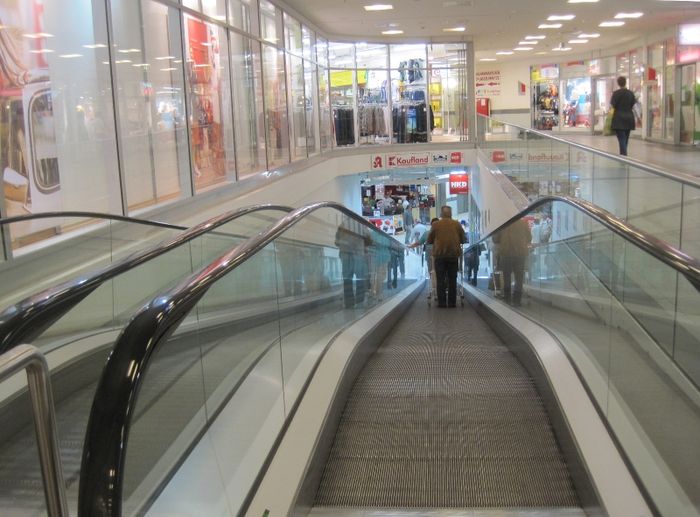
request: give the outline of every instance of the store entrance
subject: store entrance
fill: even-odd
[[[591,123],[591,77],[572,77],[561,81],[561,130],[586,131],[590,131]]]
[[[681,109],[680,142],[683,144],[696,145],[700,145],[700,119],[698,97],[700,94],[700,68],[696,63],[681,66]]]
[[[609,102],[616,83],[615,75],[595,76],[592,82],[593,87],[592,92],[592,99],[593,121],[591,128],[593,134],[602,134],[603,132],[606,116],[610,108]]]

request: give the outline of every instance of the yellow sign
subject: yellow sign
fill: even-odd
[[[352,86],[353,82],[353,76],[354,70],[341,70],[335,71],[336,70],[330,72],[330,79],[331,87],[335,88],[337,87]],[[366,84],[368,75],[367,70],[357,70],[357,83],[361,85]]]

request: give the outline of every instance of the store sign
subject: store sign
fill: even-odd
[[[491,162],[495,164],[498,163],[505,163],[526,161],[533,164],[567,163],[578,164],[587,164],[589,161],[589,154],[584,151],[574,151],[571,153],[564,151],[556,153],[548,152],[524,152],[500,150],[491,150]]]
[[[398,153],[382,155],[373,155],[371,158],[371,169],[375,170],[379,169],[428,166],[453,165],[460,165],[463,163],[464,153],[457,151],[440,151],[442,152],[420,153]]]
[[[678,41],[679,45],[700,45],[700,24],[696,23],[690,24],[680,24],[678,31]]]
[[[469,175],[466,173],[450,173],[449,183],[450,195],[461,194],[469,194]]]

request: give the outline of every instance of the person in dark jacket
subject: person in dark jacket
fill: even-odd
[[[621,76],[616,80],[620,88],[613,92],[610,103],[614,110],[611,127],[616,133],[619,144],[619,151],[621,155],[626,156],[630,131],[635,129],[635,118],[633,108],[637,101],[633,92],[626,88],[626,78]]]

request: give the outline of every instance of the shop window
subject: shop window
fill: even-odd
[[[432,141],[458,141],[461,136],[461,128],[465,127],[463,108],[463,100],[467,94],[463,90],[466,83],[463,76],[467,70],[456,68],[445,68],[439,69],[433,68],[429,80],[428,93],[432,116]]]
[[[333,128],[335,140],[334,146],[349,146],[355,144],[354,108],[355,92],[355,70],[336,70],[330,69],[330,92],[333,115]]]
[[[284,43],[281,39],[282,34],[281,25],[281,11],[275,7],[272,3],[266,0],[260,0],[259,7],[261,37],[266,41],[273,44],[280,44]]]
[[[266,144],[268,168],[274,168],[288,163],[290,148],[284,64],[284,52],[272,46],[263,45],[263,64],[266,134]]]
[[[257,6],[255,0],[229,0],[229,22],[232,26],[242,30],[248,33],[254,34],[258,34],[257,23]]]
[[[663,89],[664,56],[663,43],[656,43],[648,48],[647,92],[647,113],[648,119],[647,136],[654,138],[661,139],[663,135],[663,121],[662,117]]]
[[[186,77],[189,96],[190,137],[195,188],[200,190],[225,181],[235,179],[235,158],[233,150],[233,139],[231,115],[231,92],[229,80],[228,57],[225,32],[219,26],[185,15],[185,32],[187,55]]]
[[[358,121],[359,140],[360,144],[381,144],[390,142],[391,122],[392,113],[389,104],[389,75],[386,69],[378,70],[359,69],[357,76],[358,80],[357,89]]]
[[[235,33],[230,32],[234,104],[235,137],[237,168],[239,177],[244,177],[252,173],[265,170],[266,166],[265,141],[265,129],[262,117],[263,111],[260,47],[259,42]]]
[[[284,13],[285,48],[289,52],[299,56],[302,56],[302,35],[301,24],[294,18],[286,13]]]
[[[320,148],[319,125],[319,102],[318,97],[317,72],[315,64],[305,59],[304,64],[305,104],[306,114],[305,118],[306,122],[307,154],[310,156],[317,154]]]
[[[295,160],[307,157],[306,123],[307,111],[310,113],[312,106],[311,98],[306,95],[305,86],[305,77],[302,58],[287,53],[287,86],[289,94],[289,115],[291,120],[290,129],[290,136],[291,158]]]
[[[315,48],[316,60],[319,65],[328,68],[328,41],[323,38],[319,36],[316,40]]]
[[[224,22],[226,21],[226,7],[225,0],[201,0],[202,4],[202,12],[216,20]]]
[[[302,50],[304,59],[316,62],[316,57],[314,51],[315,41],[315,37],[314,32],[309,29],[305,26],[302,26],[302,44],[303,50]]]
[[[321,150],[326,151],[332,149],[333,141],[332,121],[333,121],[330,98],[329,70],[319,65],[318,70],[319,109]]]

